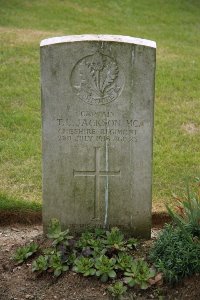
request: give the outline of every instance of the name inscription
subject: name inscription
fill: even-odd
[[[56,124],[58,136],[58,141],[61,142],[84,143],[104,142],[106,141],[123,143],[136,142],[138,141],[138,134],[143,127],[143,122],[139,120],[135,119],[129,119],[125,120],[119,119],[115,119],[115,116],[113,112],[89,112],[81,111],[76,121],[70,118],[64,118],[60,117],[56,119]]]

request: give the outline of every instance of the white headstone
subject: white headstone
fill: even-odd
[[[64,228],[68,228],[77,231],[92,227],[110,227],[117,226],[123,231],[140,237],[149,237],[151,228],[151,198],[152,176],[152,154],[154,87],[156,52],[156,42],[124,36],[96,35],[82,35],[51,38],[41,42],[41,76],[42,98],[43,142],[43,221],[45,229],[51,218],[58,218]]]

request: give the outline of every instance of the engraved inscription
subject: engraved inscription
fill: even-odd
[[[69,115],[65,118],[61,116],[56,119],[56,124],[58,136],[58,141],[62,143],[63,142],[78,144],[83,143],[103,143],[107,141],[114,143],[137,143],[139,139],[139,136],[144,128],[144,124],[143,120],[133,119],[123,119],[121,118],[117,119],[114,112],[110,111],[93,112],[87,111],[80,111],[82,112],[77,112],[76,117],[72,117]]]
[[[100,193],[100,183],[99,181],[100,177],[105,176],[118,176],[120,175],[120,171],[101,171],[100,168],[100,149],[99,147],[95,147],[95,170],[91,171],[79,171],[73,170],[73,173],[74,177],[79,176],[91,176],[95,177],[95,185],[94,204],[94,219],[100,218],[99,217],[99,209],[100,199],[99,201]]]
[[[101,105],[106,104],[115,100],[120,94],[123,88],[124,84],[124,75],[117,62],[115,59],[98,51],[92,55],[87,56],[78,61],[78,62],[74,67],[71,74],[71,84],[74,91],[77,96],[82,100],[87,103],[94,105]]]

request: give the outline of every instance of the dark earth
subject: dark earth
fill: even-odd
[[[21,246],[33,240],[37,242],[41,245],[46,242],[42,234],[41,215],[36,213],[34,214],[21,215],[16,213],[0,214],[0,292],[0,300],[24,300],[28,299],[37,300],[91,300],[95,299],[100,300],[104,300],[113,299],[105,289],[109,284],[103,284],[94,278],[85,278],[71,271],[64,274],[57,279],[52,278],[51,274],[44,274],[39,277],[32,273],[31,268],[31,259],[27,263],[19,266],[15,265],[11,258],[17,247]],[[152,287],[145,291],[131,289],[123,298],[123,300],[136,299],[140,300],[145,299],[187,299],[196,300],[200,299],[200,275],[196,273],[193,277],[187,278],[182,282],[174,287],[170,286],[165,283]],[[164,214],[154,214],[153,219],[153,223],[152,236],[151,240],[142,242],[139,249],[140,255],[147,256],[149,249],[159,233],[164,223],[169,221],[169,217]]]

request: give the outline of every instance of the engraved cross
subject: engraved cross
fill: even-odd
[[[100,149],[99,147],[95,147],[95,170],[93,171],[79,171],[73,170],[73,173],[74,177],[79,176],[90,176],[95,177],[95,186],[94,205],[94,218],[98,218],[99,214],[99,208],[100,200],[99,202],[100,186],[100,177],[114,176],[118,176],[120,175],[120,171],[111,171],[105,170],[107,171],[101,171],[100,168]]]

